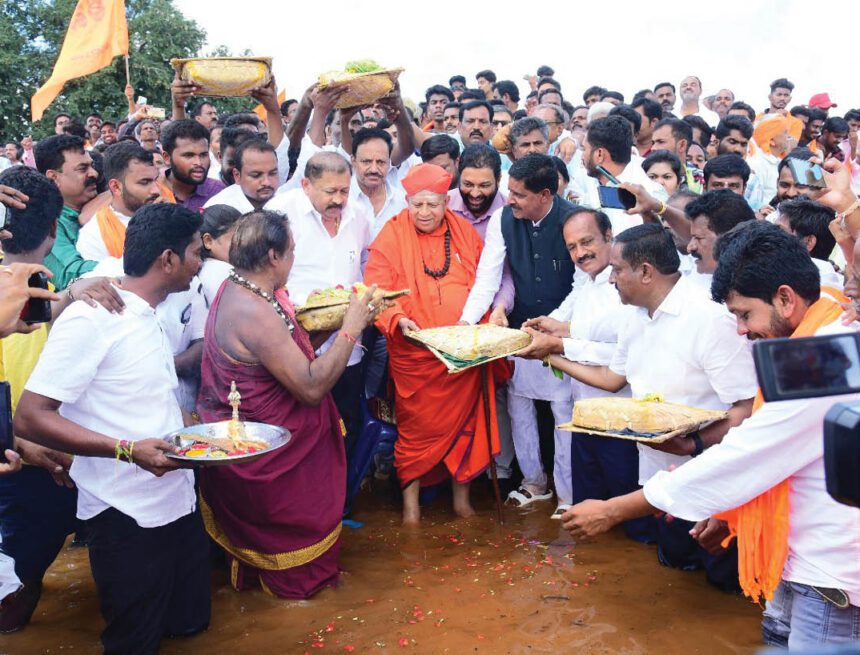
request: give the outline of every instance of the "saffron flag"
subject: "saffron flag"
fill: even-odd
[[[129,42],[124,0],[79,0],[71,19],[67,33],[51,76],[31,98],[32,117],[34,122],[41,119],[46,108],[59,94],[67,81],[91,74],[109,65],[115,56],[128,54]]]
[[[265,108],[262,104],[258,104],[252,111],[262,120],[265,122],[267,117],[267,113]],[[279,105],[286,101],[286,90],[281,90],[278,95],[278,101]]]

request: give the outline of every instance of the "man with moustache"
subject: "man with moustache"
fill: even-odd
[[[83,138],[66,135],[55,135],[39,141],[35,149],[36,168],[57,185],[63,197],[63,208],[57,223],[56,239],[50,253],[45,259],[45,265],[53,272],[52,283],[58,292],[65,289],[70,282],[96,267],[97,262],[85,260],[76,248],[81,226],[78,219],[83,206],[97,195],[96,184],[98,177],[89,154],[85,151]]]
[[[406,208],[406,199],[403,189],[399,183],[391,179],[392,154],[394,145],[389,132],[376,128],[362,128],[352,137],[351,146],[352,155],[351,162],[354,172],[350,193],[350,202],[365,209],[371,223],[371,234],[374,239],[386,222]]]
[[[475,100],[461,104],[459,117],[460,119],[459,132],[461,140],[464,146],[475,144],[487,144],[493,133],[493,121],[494,110],[488,101]]]
[[[200,211],[206,202],[226,186],[220,181],[209,177],[210,159],[210,133],[197,119],[183,119],[172,122],[164,131],[161,137],[166,166],[170,167],[166,174],[165,185],[171,192],[176,202],[193,211]]]
[[[204,207],[220,204],[225,204],[233,207],[244,214],[260,209],[274,196],[279,180],[278,162],[275,147],[260,138],[256,137],[244,141],[236,151],[233,174],[236,183],[222,190],[207,201]]]
[[[616,284],[622,303],[636,307],[618,328],[618,343],[608,365],[588,366],[554,355],[550,355],[550,363],[579,381],[605,391],[616,392],[630,384],[632,398],[642,398],[649,394],[660,394],[665,401],[699,408],[727,411],[728,417],[692,433],[657,444],[639,442],[639,483],[644,484],[656,474],[671,467],[682,467],[709,447],[721,441],[726,432],[749,416],[756,387],[755,370],[748,342],[736,332],[736,321],[720,306],[705,296],[695,284],[678,272],[679,257],[670,233],[660,225],[647,224],[629,228],[615,237],[610,256],[610,283]],[[737,588],[737,566],[733,551],[713,557],[699,547],[689,532],[694,524],[664,519],[657,521],[658,559],[665,565],[686,569],[705,568],[710,583],[730,591]]]
[[[676,102],[676,87],[670,82],[662,82],[655,85],[654,90],[657,100],[663,108],[664,116],[671,116]]]
[[[516,356],[541,360],[550,354],[563,354],[566,359],[589,365],[607,365],[616,347],[618,330],[623,323],[628,310],[623,307],[617,290],[609,281],[611,271],[609,261],[612,245],[611,223],[604,212],[580,207],[569,216],[563,226],[564,241],[582,279],[571,292],[560,308],[551,314],[526,321],[523,328],[533,336],[533,342]],[[585,434],[573,434],[571,442],[571,468],[574,481],[572,502],[577,503],[589,498],[606,499],[638,490],[638,451],[633,441],[608,439]],[[651,521],[639,519],[627,523],[624,528],[632,538],[642,541],[651,540]],[[574,403],[582,399],[607,396],[606,392],[571,378]],[[620,397],[630,397],[629,385],[614,394]]]
[[[314,291],[339,286],[347,288],[361,281],[370,241],[370,220],[365,208],[349,200],[352,167],[344,157],[334,152],[318,152],[309,159],[299,188],[279,194],[266,204],[265,209],[279,212],[288,217],[294,245],[295,258],[287,281],[291,301],[300,307]],[[359,334],[345,370],[331,392],[347,430],[345,447],[349,459],[361,429],[361,399],[363,388],[361,380],[362,340]],[[336,332],[317,350],[319,355],[329,349],[338,337]]]
[[[785,78],[780,78],[771,82],[768,98],[770,104],[766,110],[757,116],[757,121],[767,114],[779,114],[788,115],[787,107],[791,100],[793,90],[795,85]]]
[[[443,129],[445,133],[450,135],[454,138],[458,138],[458,130],[460,122],[459,115],[461,104],[458,102],[450,102],[444,107],[443,120]]]
[[[714,247],[719,237],[743,222],[756,220],[755,214],[744,198],[736,192],[727,188],[707,192],[685,206],[685,213],[690,222],[690,239],[687,246],[687,252],[696,262],[696,273],[690,275],[690,279],[698,283],[704,293],[709,297],[712,277],[717,265],[714,253]]]
[[[680,92],[682,103],[680,110],[680,117],[693,116],[698,116],[702,118],[712,127],[716,125],[720,119],[716,114],[699,103],[702,92],[702,84],[698,77],[694,76],[688,76],[681,81],[680,88]]]
[[[100,208],[95,215],[80,231],[77,249],[86,260],[101,261],[108,257],[123,257],[126,227],[136,211],[145,205],[152,204],[161,198],[158,182],[159,173],[154,163],[152,153],[132,142],[125,141],[111,146],[104,153],[104,173],[111,196],[110,204]]]
[[[728,89],[720,89],[713,98],[710,108],[719,117],[720,121],[726,117],[731,106],[735,101],[734,93]]]

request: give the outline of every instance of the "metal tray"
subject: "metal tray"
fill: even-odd
[[[281,427],[261,423],[242,421],[247,439],[260,441],[270,444],[268,448],[253,453],[222,458],[202,457],[191,457],[167,453],[166,457],[179,461],[186,462],[199,466],[216,466],[250,462],[272,452],[288,443],[291,437],[290,431]],[[200,435],[204,437],[229,439],[228,432],[229,420],[216,423],[199,424],[187,427],[165,436],[164,440],[172,445],[182,448],[190,445],[194,442],[194,438],[186,438],[186,435]]]

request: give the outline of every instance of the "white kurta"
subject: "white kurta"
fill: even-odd
[[[84,259],[99,262],[111,256],[107,249],[98,221],[95,216],[81,228],[76,246],[78,251]],[[123,214],[112,208],[116,216],[123,225],[127,227],[132,217]]]

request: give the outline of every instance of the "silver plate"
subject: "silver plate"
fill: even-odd
[[[253,453],[229,457],[191,457],[167,453],[167,457],[180,461],[187,462],[200,466],[210,466],[225,465],[250,462],[272,452],[288,443],[291,437],[290,431],[281,427],[260,423],[243,421],[246,439],[266,442],[270,447]],[[229,439],[228,430],[229,420],[216,423],[198,424],[184,428],[164,437],[165,441],[180,448],[191,446],[194,442],[194,438],[185,438],[185,435],[200,435],[205,437]]]

